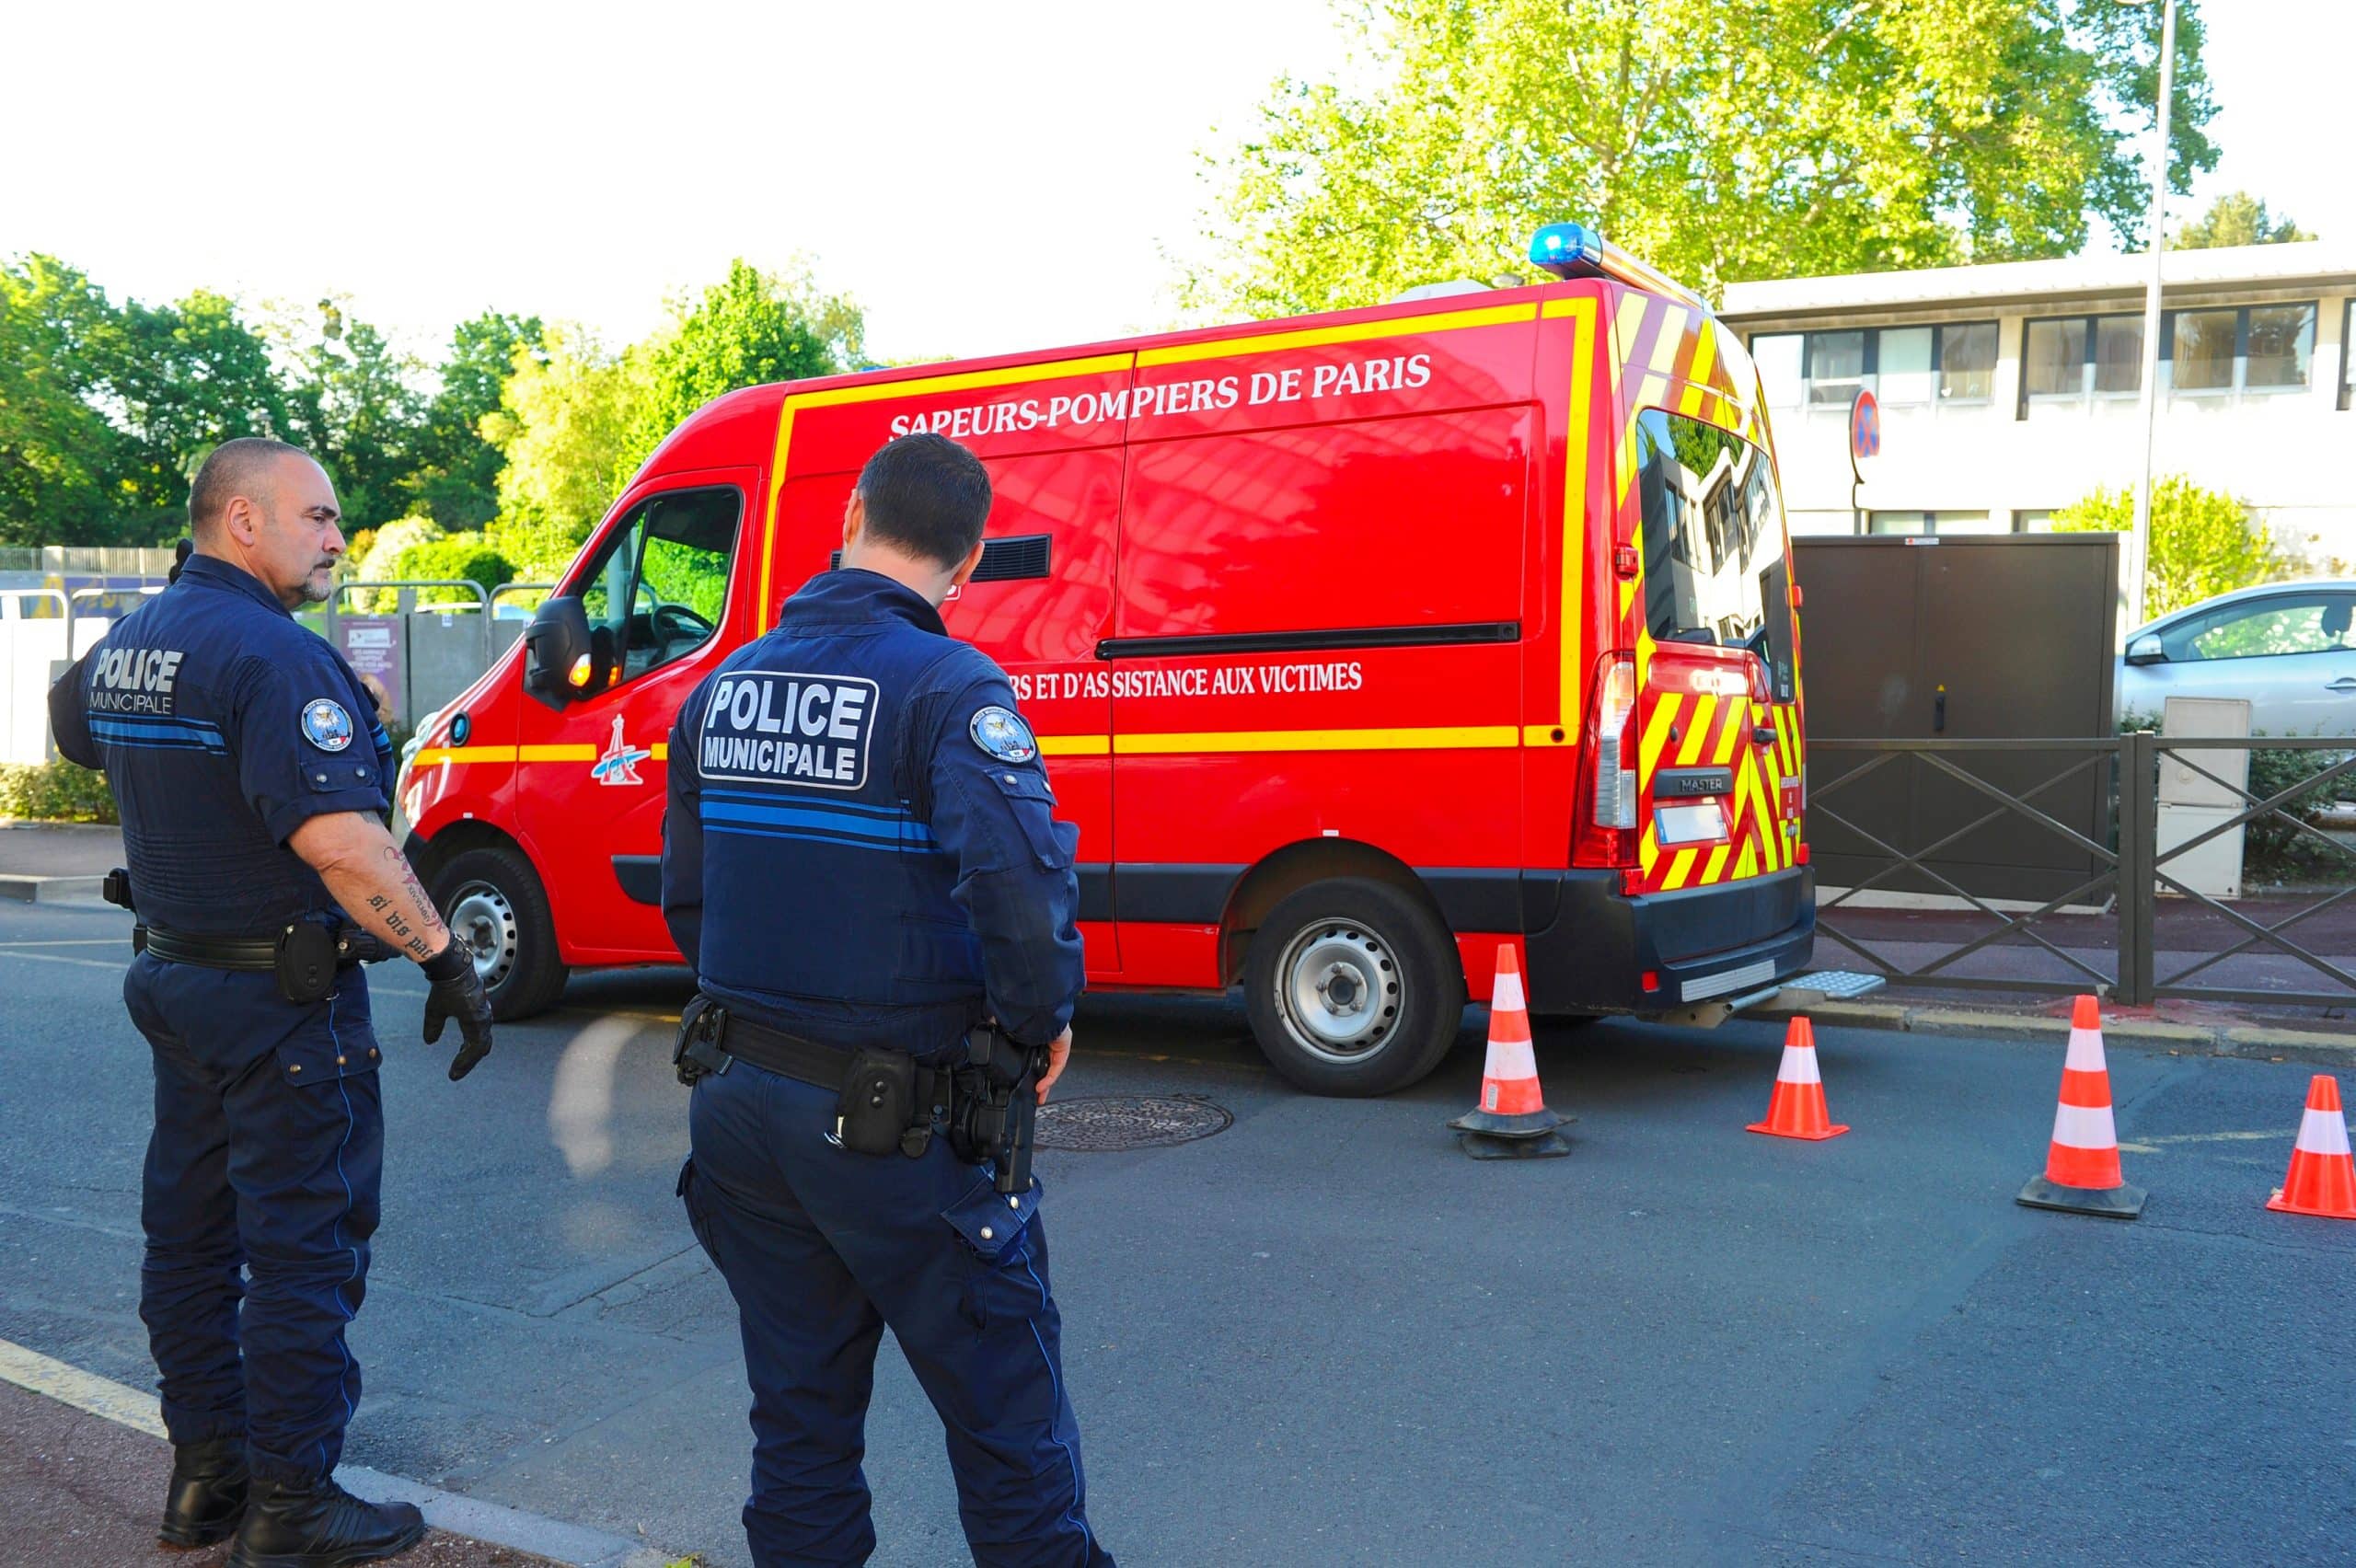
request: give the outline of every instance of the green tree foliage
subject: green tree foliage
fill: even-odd
[[[684,418],[716,397],[745,386],[836,375],[859,360],[863,327],[861,313],[849,299],[821,294],[804,270],[790,274],[763,273],[740,258],[732,261],[727,279],[696,295],[673,300],[674,323],[643,348],[646,380],[631,429],[629,467],[634,468]]]
[[[176,535],[183,525],[187,477],[205,452],[223,439],[283,429],[286,409],[264,339],[239,320],[231,301],[202,290],[173,306],[151,308],[131,300],[119,308],[85,275],[53,258],[36,254],[0,268],[0,541],[82,544],[154,543]]]
[[[401,513],[404,483],[414,467],[413,446],[423,418],[424,400],[411,383],[420,366],[396,351],[375,327],[355,319],[347,321],[341,302],[323,299],[315,336],[288,333],[294,363],[288,397],[292,440],[314,455],[334,481],[348,527],[375,525]]]
[[[859,360],[864,319],[854,302],[821,292],[805,271],[767,274],[738,259],[720,284],[671,301],[672,321],[646,341],[617,353],[578,328],[550,328],[536,354],[518,353],[497,410],[482,421],[481,432],[504,459],[497,484],[498,515],[485,535],[527,580],[555,577],[649,455],[688,415],[716,397],[745,386],[837,374]]]
[[[2219,196],[2201,217],[2185,225],[2170,243],[2171,248],[2188,249],[2309,241],[2316,236],[2303,230],[2287,215],[2277,218],[2269,213],[2266,202],[2246,191],[2235,191]]]
[[[2154,618],[2226,592],[2281,577],[2285,568],[2266,525],[2253,518],[2246,504],[2230,493],[2202,489],[2180,474],[2154,479],[2151,559],[2146,576],[2145,614]],[[2098,489],[2052,515],[2054,532],[2131,530],[2135,504],[2134,486]]]
[[[1569,217],[1595,223],[1614,241],[1707,293],[1730,281],[2070,254],[2083,246],[2095,215],[2133,239],[2144,202],[2133,128],[2151,123],[2159,15],[2096,0],[1363,0],[1348,8],[1368,69],[1350,84],[1279,78],[1242,142],[1213,169],[1218,190],[1207,229],[1218,259],[1184,280],[1187,305],[1261,316],[1370,304],[1418,282],[1523,271],[1530,230]],[[2198,8],[2186,3],[2179,17],[2170,179],[2177,190],[2216,162]]]
[[[448,529],[479,528],[498,513],[497,478],[503,461],[499,449],[482,435],[483,420],[500,410],[502,392],[521,352],[538,363],[545,329],[539,317],[487,312],[456,328],[448,356],[440,367],[440,386],[426,409],[424,424],[413,442],[416,466],[403,485],[411,501]]]
[[[617,480],[637,466],[629,451],[643,388],[643,366],[630,355],[607,352],[593,335],[578,328],[555,327],[546,331],[539,354],[519,352],[497,410],[482,421],[482,435],[501,453],[503,464],[496,483],[499,516],[487,529],[488,537],[528,579],[540,580],[560,571],[617,495]]]
[[[167,307],[114,302],[84,274],[51,256],[0,261],[0,544],[157,544],[183,530],[188,480],[206,451],[231,436],[266,433],[299,444],[318,457],[340,490],[348,536],[383,529],[388,537],[353,554],[346,576],[390,577],[418,537],[409,520],[478,540],[471,556],[456,543],[433,558],[547,576],[560,570],[641,463],[681,420],[711,398],[742,386],[837,373],[860,357],[862,317],[855,303],[820,291],[804,268],[768,274],[739,259],[717,285],[671,301],[671,319],[647,341],[612,352],[579,329],[549,329],[538,317],[488,312],[459,325],[434,375],[331,297],[312,312],[256,327],[224,295],[200,291]]]
[[[105,295],[82,274],[51,257],[36,254],[0,267],[0,544],[107,543],[123,493],[117,478],[124,457],[125,438],[94,406],[107,386],[100,366],[113,323]]]

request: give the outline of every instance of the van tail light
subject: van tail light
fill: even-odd
[[[1600,660],[1595,669],[1583,735],[1582,776],[1574,813],[1572,863],[1581,867],[1624,868],[1636,862],[1641,803],[1637,773],[1637,683],[1634,658],[1624,652],[1612,652]]]
[[[1633,660],[1615,656],[1605,664],[1600,675],[1596,707],[1597,745],[1592,821],[1597,827],[1632,833],[1635,827],[1638,811],[1635,745],[1633,729],[1636,692],[1635,666]]]

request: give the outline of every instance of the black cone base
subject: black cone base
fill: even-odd
[[[2016,1200],[2022,1205],[2126,1220],[2138,1218],[2147,1199],[2147,1190],[2129,1185],[2105,1190],[2076,1188],[2058,1185],[2040,1174],[2025,1184]]]
[[[1475,1109],[1449,1121],[1446,1125],[1461,1132],[1507,1138],[1538,1139],[1575,1118],[1562,1116],[1543,1107],[1535,1112],[1514,1114],[1504,1114]]]
[[[1474,1159],[1531,1159],[1564,1157],[1571,1153],[1569,1146],[1558,1134],[1547,1129],[1535,1136],[1502,1136],[1477,1131],[1460,1131],[1460,1144],[1464,1153]]]

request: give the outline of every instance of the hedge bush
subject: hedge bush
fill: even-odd
[[[0,765],[0,816],[28,820],[115,824],[118,821],[115,804],[103,775],[59,758],[43,765]]]

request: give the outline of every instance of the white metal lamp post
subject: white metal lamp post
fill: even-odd
[[[2144,437],[2142,464],[2132,524],[2127,574],[2127,614],[2120,630],[2122,638],[2142,624],[2146,617],[2146,593],[2153,526],[2154,477],[2162,277],[2177,0],[2156,0],[2164,7],[2149,221],[2151,271],[2147,284],[2142,348],[2141,404]],[[2155,0],[2118,0],[2120,5],[2141,6],[2154,4]]]

